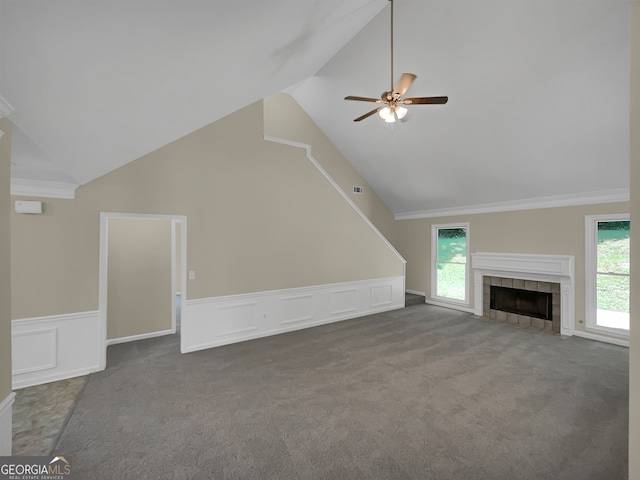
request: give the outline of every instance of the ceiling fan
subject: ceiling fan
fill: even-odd
[[[393,123],[397,120],[404,118],[408,110],[403,105],[432,104],[445,104],[448,100],[448,96],[403,98],[403,97],[417,76],[410,73],[403,73],[398,83],[394,86],[393,61],[393,0],[389,0],[391,3],[391,36],[391,83],[390,81],[391,88],[383,93],[379,99],[366,97],[354,96],[347,96],[344,100],[351,100],[378,103],[382,105],[371,111],[353,120],[358,122],[367,118],[376,113],[387,123]]]

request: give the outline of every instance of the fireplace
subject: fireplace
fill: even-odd
[[[553,317],[552,293],[547,292],[534,291],[508,287],[490,286],[490,310],[499,310],[511,313],[552,321]]]
[[[542,331],[552,334],[560,334],[561,316],[561,308],[560,283],[536,281],[492,276],[483,276],[483,315],[493,320],[510,323],[525,328]]]
[[[473,311],[476,315],[534,330],[540,330],[550,333],[566,335],[573,335],[574,314],[574,256],[560,255],[494,253],[471,253],[474,276],[474,307]],[[514,289],[524,291],[515,295],[515,299],[496,298],[496,293]],[[491,293],[492,287],[499,287],[494,293],[493,303]],[[522,311],[523,303],[528,305]]]

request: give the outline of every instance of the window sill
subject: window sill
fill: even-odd
[[[624,347],[629,347],[629,342],[628,337],[620,336],[612,336],[609,334],[600,333],[596,333],[590,329],[586,329],[586,331],[574,330],[572,334],[573,336],[585,338],[591,340],[607,343]]]
[[[619,339],[628,340],[629,338],[629,331],[627,330],[619,329],[604,327],[593,325],[585,325],[585,331],[591,333],[608,336]]]

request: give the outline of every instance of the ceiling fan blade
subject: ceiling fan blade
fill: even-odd
[[[392,94],[394,98],[399,98],[403,96],[417,77],[413,74],[409,73],[403,73],[400,79],[394,88]]]
[[[383,107],[381,106],[355,119],[354,118],[354,122],[358,122],[365,119],[381,110]]]
[[[345,101],[346,100],[362,101],[371,102],[375,102],[379,103],[383,102],[379,99],[372,98],[366,97],[352,96],[349,96],[345,97]]]
[[[437,97],[426,97],[406,98],[401,102],[406,105],[419,104],[446,104],[448,100],[448,96],[441,96]]]

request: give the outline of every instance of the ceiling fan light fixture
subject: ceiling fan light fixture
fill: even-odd
[[[396,121],[396,116],[394,112],[392,112],[384,119],[386,123],[395,123]]]
[[[386,106],[379,111],[379,116],[386,121],[388,117],[393,117],[393,114],[390,108],[391,107]]]
[[[407,115],[408,109],[402,106],[397,106],[395,109],[395,113],[400,121],[402,119]]]

